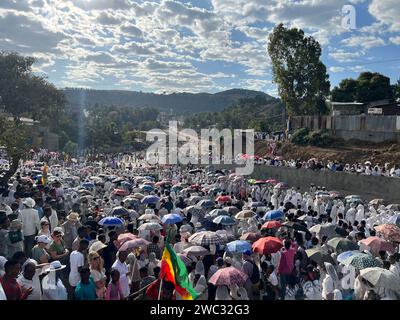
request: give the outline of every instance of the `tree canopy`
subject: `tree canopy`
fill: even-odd
[[[306,37],[303,30],[295,28],[289,29],[284,27],[282,23],[275,27],[269,37],[268,52],[272,62],[272,67],[274,79],[278,86],[279,95],[286,108],[289,115],[309,115],[316,114],[321,112],[321,101],[325,100],[329,93],[330,87],[329,77],[326,71],[326,67],[320,60],[321,52],[321,48],[318,42],[312,37]]]
[[[379,73],[367,72],[362,72],[357,79],[348,78],[341,81],[338,86],[333,89],[331,94],[332,96],[332,101],[341,102],[351,102],[355,101],[360,102],[368,102],[385,99],[393,100],[395,92],[390,84],[390,78],[387,77]]]

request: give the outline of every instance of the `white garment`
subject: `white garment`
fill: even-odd
[[[36,235],[38,230],[40,230],[40,221],[38,211],[34,209],[30,208],[26,208],[26,209],[21,210],[19,215],[18,218],[22,221],[23,229],[22,228],[24,237],[25,236],[29,236]]]
[[[126,297],[130,294],[129,281],[128,276],[127,278],[128,269],[127,265],[119,260],[118,258],[111,267],[117,269],[120,273],[120,280],[119,280],[121,285],[123,296]]]
[[[80,280],[80,275],[78,269],[80,267],[84,266],[84,256],[81,252],[77,251],[73,251],[70,255],[70,267],[69,282],[72,287],[76,287],[78,283]]]
[[[44,277],[42,281],[43,295],[43,300],[67,300],[68,296],[67,291],[62,282],[61,279],[55,280],[55,272],[51,272],[46,276]]]
[[[4,301],[8,299],[7,298],[3,288],[0,282],[0,301]]]
[[[327,298],[328,294],[333,293],[335,289],[334,287],[334,283],[332,278],[330,275],[326,274],[326,276],[323,281],[322,284],[322,295],[323,299],[327,300]]]
[[[34,286],[34,282],[33,280],[29,280],[27,279],[21,274],[17,279],[18,284],[22,287],[23,291],[24,290],[31,288],[33,289],[32,293],[27,297],[27,300],[42,300],[42,295],[40,285],[38,288]]]

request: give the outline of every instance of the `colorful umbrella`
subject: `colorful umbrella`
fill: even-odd
[[[353,242],[348,239],[339,237],[334,237],[327,242],[327,244],[336,250],[336,252],[341,252],[357,250],[359,249],[359,246]]]
[[[154,187],[151,185],[143,184],[145,185],[140,186],[140,189],[144,192],[150,192],[154,190]]]
[[[126,215],[129,214],[129,210],[121,206],[116,206],[118,207],[114,207],[111,211],[110,214],[114,216],[122,215]]]
[[[91,182],[84,182],[86,183],[82,183],[81,187],[88,189],[93,189],[95,188],[95,184]]]
[[[243,220],[251,218],[255,216],[256,215],[254,211],[250,210],[244,210],[242,211],[241,211],[235,215],[235,218],[239,220]]]
[[[283,246],[283,244],[281,240],[275,237],[263,237],[254,242],[252,246],[253,251],[264,255],[274,253],[280,250]]]
[[[380,250],[381,251],[385,251],[394,252],[394,248],[392,244],[389,242],[381,238],[374,236],[372,236],[367,238],[360,241],[362,243],[369,247],[374,254],[378,254]]]
[[[130,249],[134,249],[140,247],[146,247],[150,242],[146,240],[141,238],[136,238],[138,239],[129,240],[123,243],[119,249],[121,251],[125,251]]]
[[[241,286],[245,283],[248,278],[246,274],[239,270],[233,267],[228,267],[217,270],[212,276],[208,282],[217,286],[224,285],[230,286],[231,285],[237,285]]]
[[[378,260],[376,259],[372,256],[368,254],[360,253],[356,253],[343,261],[343,264],[347,265],[351,265],[355,267],[356,269],[360,270],[371,267],[382,267],[382,263]]]
[[[222,196],[218,196],[215,200],[215,201],[220,202],[230,202],[232,200],[229,196],[225,196],[221,195]]]
[[[242,253],[247,251],[251,251],[252,247],[250,243],[246,241],[242,240],[236,240],[226,244],[227,251],[231,252],[235,252]]]
[[[112,193],[113,195],[120,196],[125,196],[129,195],[129,192],[125,191],[127,190],[121,189],[114,189]]]
[[[213,219],[213,223],[217,224],[226,225],[235,225],[236,222],[230,216],[226,215],[220,215]]]
[[[205,200],[202,200],[196,204],[197,207],[206,208],[211,208],[215,206],[215,203],[212,201],[207,199],[203,199]]]
[[[336,257],[338,258],[336,258],[338,262],[343,263],[344,263],[345,260],[351,256],[357,253],[361,253],[358,251],[345,251],[347,252],[343,252]]]
[[[101,219],[98,223],[99,225],[106,226],[119,226],[124,224],[124,221],[121,219],[117,217],[109,216],[111,217],[106,217]]]
[[[131,240],[137,239],[137,236],[133,234],[129,233],[124,233],[119,235],[117,240],[119,244],[120,245],[121,245],[125,242]]]
[[[328,262],[333,264],[335,263],[331,255],[321,250],[323,249],[319,248],[312,248],[305,250],[305,251],[309,259],[310,259],[321,265],[325,262]]]
[[[162,223],[167,224],[174,224],[178,223],[182,221],[182,217],[178,214],[175,214],[171,213],[173,214],[167,214],[162,217]]]
[[[241,235],[240,240],[243,240],[248,241],[253,243],[254,242],[261,238],[261,235],[256,233],[253,233],[249,232],[251,233],[246,233],[242,234],[242,237]]]
[[[274,185],[275,185],[279,183],[278,180],[274,179],[269,179],[264,182]]]
[[[141,201],[142,204],[155,204],[160,201],[160,198],[158,196],[152,195],[147,195],[149,196],[145,196]]]
[[[268,221],[266,222],[262,225],[261,229],[269,229],[278,228],[282,226],[281,222],[277,221]]]
[[[266,213],[263,218],[265,220],[275,220],[282,219],[284,217],[284,213],[282,211],[278,210],[271,210]]]
[[[385,239],[391,241],[400,242],[400,228],[394,224],[392,224],[387,223],[375,227],[375,230],[379,232],[383,235]]]

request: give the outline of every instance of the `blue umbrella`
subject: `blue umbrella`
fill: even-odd
[[[394,224],[398,226],[400,226],[400,214],[395,214],[397,215],[392,216],[388,219],[388,223]]]
[[[167,224],[173,224],[178,223],[182,221],[182,217],[178,214],[165,214],[162,219],[162,223]]]
[[[271,220],[275,220],[282,219],[284,217],[284,213],[282,211],[278,210],[270,210],[272,211],[268,211],[264,216],[263,219],[268,221]]]
[[[98,222],[99,225],[106,226],[119,226],[124,224],[124,221],[118,217],[110,216],[111,217],[106,217],[102,219]]]
[[[157,203],[160,199],[160,198],[154,195],[147,195],[149,196],[145,196],[141,201],[142,204],[153,204]]]
[[[140,187],[142,191],[149,192],[153,191],[154,189],[155,188],[151,185],[143,185]]]
[[[214,202],[210,200],[205,199],[200,201],[195,205],[198,207],[207,208],[211,208],[215,206],[215,203]]]
[[[341,263],[342,263],[348,258],[352,256],[359,251],[346,251],[342,253],[337,256],[337,261]]]
[[[217,217],[213,220],[213,223],[217,224],[228,225],[233,225],[235,224],[235,220],[230,217],[231,216],[225,215],[221,215]]]
[[[129,189],[132,189],[133,187],[133,186],[130,182],[124,181],[120,184],[123,186]]]
[[[85,182],[84,184],[83,182],[81,186],[84,188],[89,189],[94,189],[95,187],[95,185],[93,183],[89,182]]]
[[[252,247],[250,243],[246,241],[242,240],[236,240],[226,244],[227,250],[228,251],[233,252],[237,252],[241,253],[252,250]]]

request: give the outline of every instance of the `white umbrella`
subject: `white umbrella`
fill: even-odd
[[[162,230],[163,228],[159,223],[151,222],[147,222],[149,223],[145,223],[138,227],[138,230],[142,231],[143,230]]]
[[[400,278],[392,272],[386,269],[377,267],[372,267],[370,268],[366,268],[360,271],[360,275],[366,280],[370,282],[373,286],[385,288],[390,289],[396,291],[400,291]]]
[[[183,250],[183,252],[187,254],[187,255],[196,256],[204,256],[211,253],[208,250],[201,246],[192,246]]]

